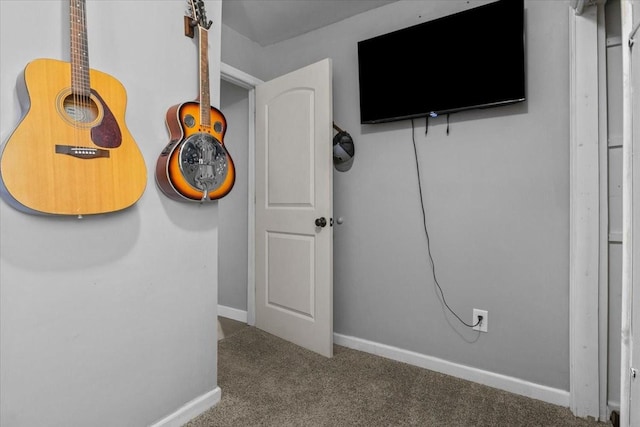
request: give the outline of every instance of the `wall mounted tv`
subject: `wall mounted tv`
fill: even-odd
[[[507,104],[523,101],[525,96],[524,7],[524,0],[501,0],[369,39],[358,42],[358,57],[361,123],[379,123]]]

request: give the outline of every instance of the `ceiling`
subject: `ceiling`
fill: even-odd
[[[300,35],[358,14],[394,2],[398,0],[222,0],[222,22],[237,32],[262,46],[266,46],[275,43]]]

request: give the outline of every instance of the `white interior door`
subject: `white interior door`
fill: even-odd
[[[255,202],[255,303],[256,327],[328,357],[332,356],[333,345],[332,182],[333,173],[332,152],[332,83],[331,60],[327,59],[256,86]]]

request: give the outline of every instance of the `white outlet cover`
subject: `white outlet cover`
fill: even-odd
[[[488,311],[484,310],[477,309],[473,309],[473,316],[472,325],[476,325],[478,322],[478,317],[481,316],[483,317],[482,323],[479,325],[473,327],[473,331],[474,330],[482,332],[488,332]]]

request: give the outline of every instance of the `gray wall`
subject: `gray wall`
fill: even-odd
[[[222,25],[222,38],[223,44],[228,47],[223,49],[222,54],[226,63],[231,64],[235,67],[253,76],[258,77],[263,73],[262,68],[263,48],[249,39],[226,26]]]
[[[122,212],[79,219],[63,217],[41,217],[22,214],[0,201],[0,426],[147,426],[217,387],[217,347],[216,332],[218,257],[218,205],[188,205],[169,200],[158,191],[153,178],[156,159],[169,138],[164,125],[165,114],[170,105],[194,99],[198,93],[196,48],[192,40],[183,36],[184,1],[125,1],[88,1],[90,66],[116,76],[128,90],[127,124],[146,160],[148,175],[146,191],[137,204]],[[15,91],[16,79],[29,60],[44,57],[68,60],[68,1],[0,1],[0,136],[5,142],[21,117]],[[213,103],[218,100],[219,34],[210,35]],[[208,0],[207,10],[219,30],[221,3]]]
[[[225,27],[223,34],[222,60],[265,81],[328,56],[333,59],[334,87],[334,121],[356,140],[356,159],[350,171],[334,175],[334,217],[344,216],[345,224],[334,227],[334,331],[563,390],[569,390],[569,111],[568,2],[526,2],[527,102],[517,105],[450,115],[450,135],[446,135],[445,117],[430,120],[427,136],[424,119],[415,121],[418,150],[432,252],[438,277],[448,302],[461,317],[470,323],[473,307],[489,311],[489,333],[479,336],[461,325],[443,307],[432,278],[421,218],[410,121],[366,126],[359,123],[357,62],[357,41],[472,7],[467,1],[401,1],[258,51],[254,45]],[[252,55],[251,63],[239,59],[243,47]],[[428,46],[417,54],[429,61]]]

